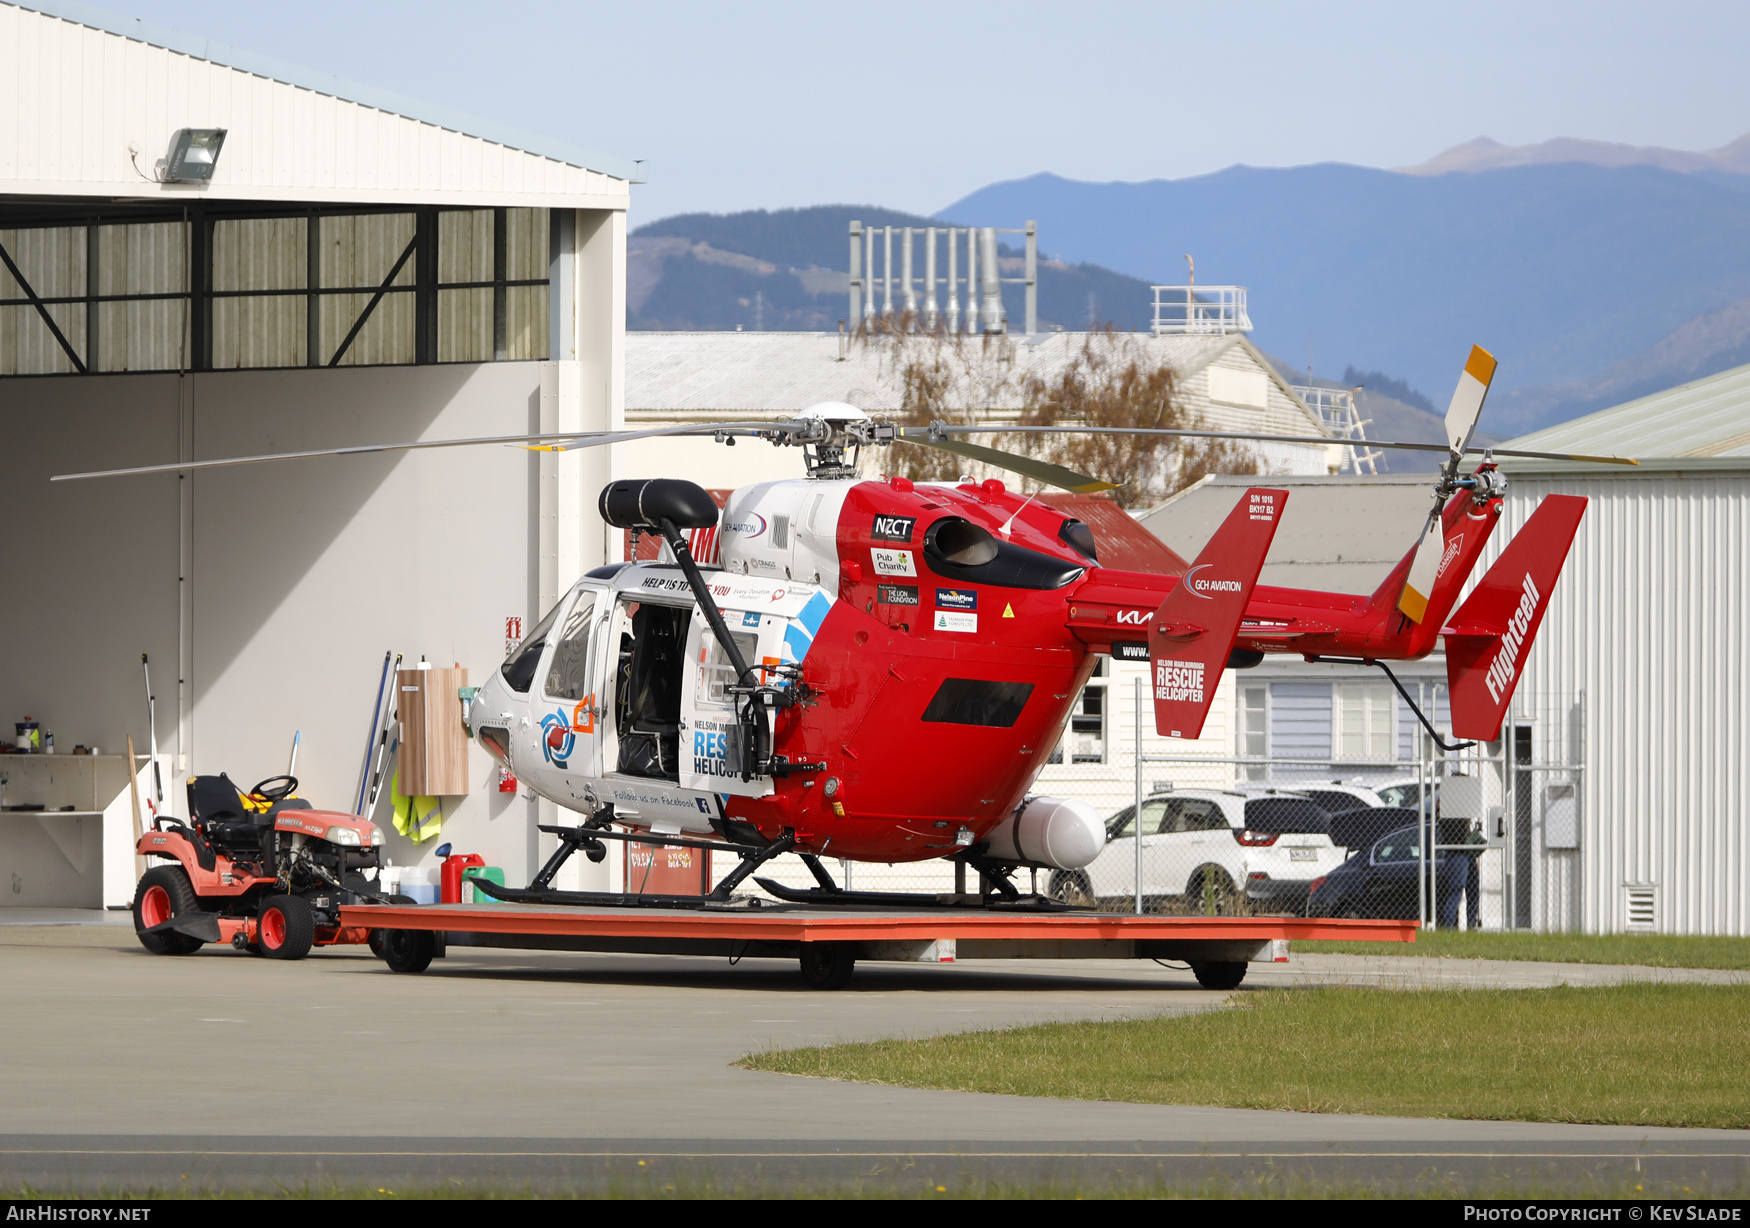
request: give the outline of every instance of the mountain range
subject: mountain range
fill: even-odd
[[[1481,343],[1501,361],[1485,424],[1497,437],[1517,434],[1750,361],[1750,135],[1703,153],[1567,139],[1513,148],[1479,137],[1412,168],[1384,170],[1332,163],[1286,168],[1235,167],[1198,178],[1093,184],[1044,173],[984,187],[929,218],[866,206],[684,215],[641,226],[630,241],[629,327],[833,329],[846,312],[847,222],[883,225],[1040,225],[1040,327],[1082,328],[1092,319],[1136,330],[1148,326],[1151,282],[1183,284],[1186,253],[1195,257],[1198,285],[1246,285],[1256,344],[1317,377],[1352,367],[1386,373],[1442,407],[1470,344]],[[1020,287],[1003,287],[1011,325],[1019,327]],[[1018,251],[1005,258],[1005,276],[1019,271]]]

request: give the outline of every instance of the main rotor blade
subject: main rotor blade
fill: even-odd
[[[717,433],[756,434],[771,430],[793,429],[797,424],[788,420],[771,422],[744,422],[713,424],[685,424],[628,431],[583,433],[576,432],[496,436],[355,446],[162,464],[51,476],[51,482],[195,470],[275,461],[398,451],[407,451],[495,444],[556,451],[599,446],[657,436],[695,435],[710,436]]]
[[[1117,485],[1084,475],[1055,464],[964,441],[929,438],[927,428],[907,428],[900,432],[903,442],[931,447],[1012,471],[1056,487],[1078,493],[1090,494],[1117,489]]]
[[[1447,444],[1373,440],[1348,440],[1325,436],[1300,436],[1160,428],[1007,426],[975,427],[946,425],[936,429],[945,434],[1003,434],[1026,433],[1101,434],[1220,439],[1347,446],[1352,443],[1377,448],[1424,451],[1451,454]],[[1640,461],[1630,458],[1496,448],[1481,446],[1465,446],[1464,453],[1609,464],[1638,465]],[[928,434],[932,428],[905,428],[901,433],[910,442],[914,437]]]

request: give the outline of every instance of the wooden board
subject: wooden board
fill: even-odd
[[[457,796],[469,793],[467,769],[468,748],[458,691],[467,684],[467,669],[460,668],[396,671],[396,701],[400,723],[399,790],[405,796]]]

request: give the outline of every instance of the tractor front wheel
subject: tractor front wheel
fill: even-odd
[[[263,900],[258,920],[257,937],[259,952],[269,958],[288,960],[302,959],[310,952],[315,936],[314,916],[310,904],[300,897],[287,895],[272,895]]]

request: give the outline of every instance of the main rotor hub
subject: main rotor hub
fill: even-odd
[[[861,410],[845,402],[823,402],[808,407],[795,415],[798,426],[773,439],[774,443],[800,445],[803,449],[808,478],[838,479],[856,477],[860,450],[863,446],[892,444],[896,430],[891,423],[877,423]]]

